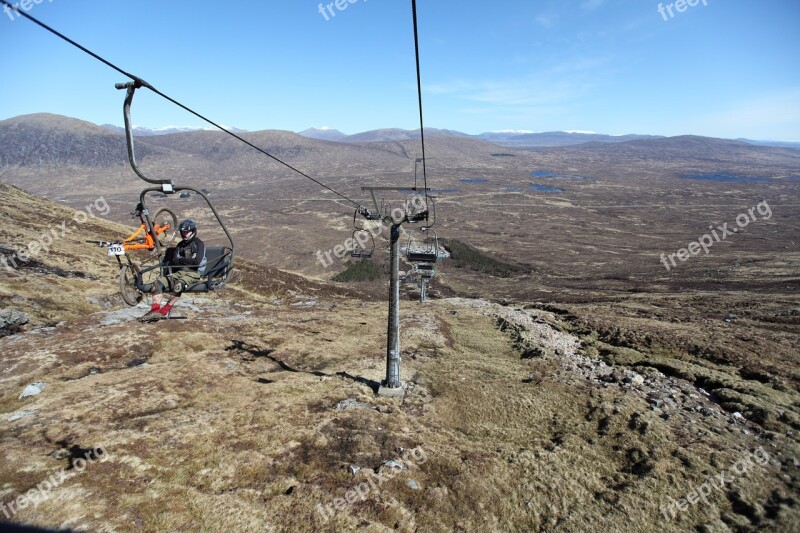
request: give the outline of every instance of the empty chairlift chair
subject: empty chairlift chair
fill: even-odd
[[[375,242],[373,236],[368,230],[362,229],[358,229],[353,232],[354,247],[350,254],[352,258],[363,259],[368,259],[373,256],[375,249]]]
[[[353,218],[353,225],[355,229],[352,234],[352,238],[354,242],[353,249],[350,254],[352,258],[361,259],[367,259],[373,256],[375,249],[375,241],[372,233],[364,227],[357,224],[357,218],[359,214],[359,210],[355,210]],[[368,220],[376,220],[379,218],[374,214],[368,214]]]
[[[437,261],[438,255],[438,239],[435,231],[429,228],[423,228],[419,230],[410,232],[406,250],[406,255],[409,262],[417,264],[422,263],[433,264]]]

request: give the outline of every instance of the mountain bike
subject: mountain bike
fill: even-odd
[[[140,227],[132,234],[125,239],[111,242],[107,241],[86,241],[98,246],[107,248],[109,256],[115,257],[120,268],[119,285],[121,295],[125,303],[130,306],[135,306],[142,300],[143,294],[137,286],[137,277],[141,275],[142,267],[145,263],[159,263],[166,250],[176,240],[178,224],[176,214],[167,208],[158,209],[151,223],[147,212],[140,203],[131,214],[134,218],[138,217],[141,222]],[[132,254],[137,257],[138,262],[134,262],[131,258]],[[157,277],[157,273],[152,274]]]

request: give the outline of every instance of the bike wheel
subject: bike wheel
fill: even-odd
[[[139,274],[139,270],[137,266],[129,264],[123,264],[120,271],[120,277],[119,281],[121,294],[125,303],[130,306],[136,306],[143,298],[143,293],[139,291],[136,285],[136,281]]]
[[[156,213],[153,220],[154,227],[163,226],[168,226],[168,229],[159,235],[158,238],[160,245],[166,247],[173,243],[178,233],[178,223],[177,218],[174,212],[167,208],[161,208]]]

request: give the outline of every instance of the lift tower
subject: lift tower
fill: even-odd
[[[429,213],[425,201],[419,210],[413,209],[415,202],[406,202],[402,208],[396,208],[390,211],[387,205],[378,203],[375,191],[416,192],[427,193],[429,189],[413,187],[362,187],[362,191],[370,192],[375,207],[375,211],[362,208],[358,212],[368,220],[379,220],[385,225],[390,226],[390,275],[389,308],[387,334],[387,353],[386,376],[379,389],[378,394],[382,396],[403,398],[405,390],[400,378],[400,365],[401,359],[399,321],[400,291],[399,285],[400,237],[400,231],[403,223],[414,223],[427,222]]]

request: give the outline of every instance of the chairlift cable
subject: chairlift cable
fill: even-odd
[[[416,63],[417,85],[419,107],[420,127],[422,157],[423,177],[425,192],[426,211],[428,207],[428,192],[426,166],[425,145],[423,117],[423,107],[421,81],[419,45],[416,0],[412,0],[412,8],[414,32],[415,50]],[[415,186],[416,189],[416,181]]]
[[[124,70],[46,24],[40,21],[23,10],[17,10],[8,0],[0,0],[0,2],[20,15],[99,61],[138,84],[149,89],[156,94],[229,135],[235,138],[268,157],[335,194],[345,200],[360,208],[360,204],[318,180],[301,171],[233,132],[226,129],[217,123],[158,90],[140,78]]]

